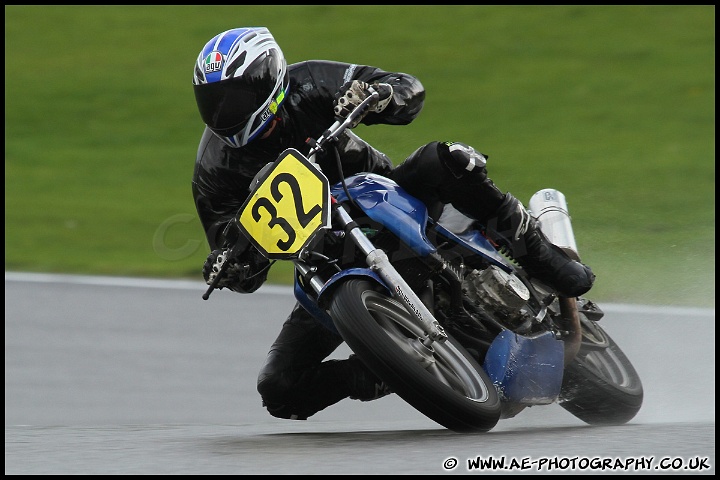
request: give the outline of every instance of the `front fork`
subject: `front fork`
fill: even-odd
[[[346,234],[366,257],[368,267],[383,280],[394,298],[400,302],[413,316],[417,318],[424,331],[425,337],[419,340],[428,348],[435,341],[445,342],[448,337],[444,329],[418,296],[391,264],[384,251],[375,247],[362,231],[360,227],[340,204],[333,202],[333,218],[337,225],[343,228]],[[324,283],[318,278],[315,283],[310,279],[310,286],[319,293]],[[302,274],[304,267],[300,264],[296,264]]]

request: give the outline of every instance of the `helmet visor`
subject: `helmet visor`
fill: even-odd
[[[231,78],[226,80],[194,86],[195,95],[200,114],[205,124],[217,134],[223,136],[232,136],[243,130],[250,119],[271,98],[278,84],[278,58],[271,54],[256,59],[246,70],[242,77]]]
[[[219,135],[230,136],[238,133],[271,93],[274,85],[270,86],[267,92],[262,91],[241,81],[230,80],[220,82],[195,86],[195,94],[201,118],[206,125]]]

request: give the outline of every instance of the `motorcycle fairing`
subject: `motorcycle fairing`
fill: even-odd
[[[564,349],[563,342],[555,338],[551,331],[532,337],[524,336],[505,329],[492,342],[485,356],[483,368],[495,385],[501,398],[505,402],[527,405],[549,404],[555,402],[560,394],[564,369]]]
[[[352,176],[346,179],[347,188],[354,202],[373,220],[383,225],[398,237],[420,256],[425,256],[435,253],[436,249],[426,237],[425,232],[428,220],[428,214],[426,206],[419,200],[409,195],[396,182],[380,175],[369,173],[364,173]],[[337,183],[331,189],[331,194],[340,202],[348,200],[341,183]]]

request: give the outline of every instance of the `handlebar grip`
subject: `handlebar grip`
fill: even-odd
[[[355,118],[359,116],[365,112],[369,108],[371,104],[376,104],[379,100],[379,93],[371,87],[367,90],[371,93],[349,114],[344,123],[350,123],[355,120]]]
[[[230,259],[234,257],[237,253],[242,251],[249,246],[250,242],[248,238],[243,235],[240,235],[235,244],[227,251],[226,260],[223,264],[207,290],[202,296],[203,300],[207,300],[212,292],[217,286],[224,275],[230,263]]]
[[[226,260],[223,264],[218,273],[213,280],[213,281],[206,291],[202,296],[203,300],[208,300],[210,295],[215,288],[217,288],[217,285],[224,275],[228,267],[230,262]]]

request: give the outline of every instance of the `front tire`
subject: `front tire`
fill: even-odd
[[[641,408],[644,394],[640,378],[632,364],[614,340],[595,322],[588,319],[581,313],[582,342],[578,353],[573,361],[566,367],[559,402],[563,408],[581,420],[591,425],[617,425],[624,424],[631,420]]]
[[[417,319],[375,283],[364,279],[348,279],[337,287],[330,308],[332,318],[339,332],[356,355],[399,396],[429,418],[451,430],[458,432],[487,432],[497,424],[501,413],[500,402],[496,389],[482,368],[453,337],[444,342],[435,342],[429,347],[424,346],[419,339],[425,338],[422,329],[417,323]]]

